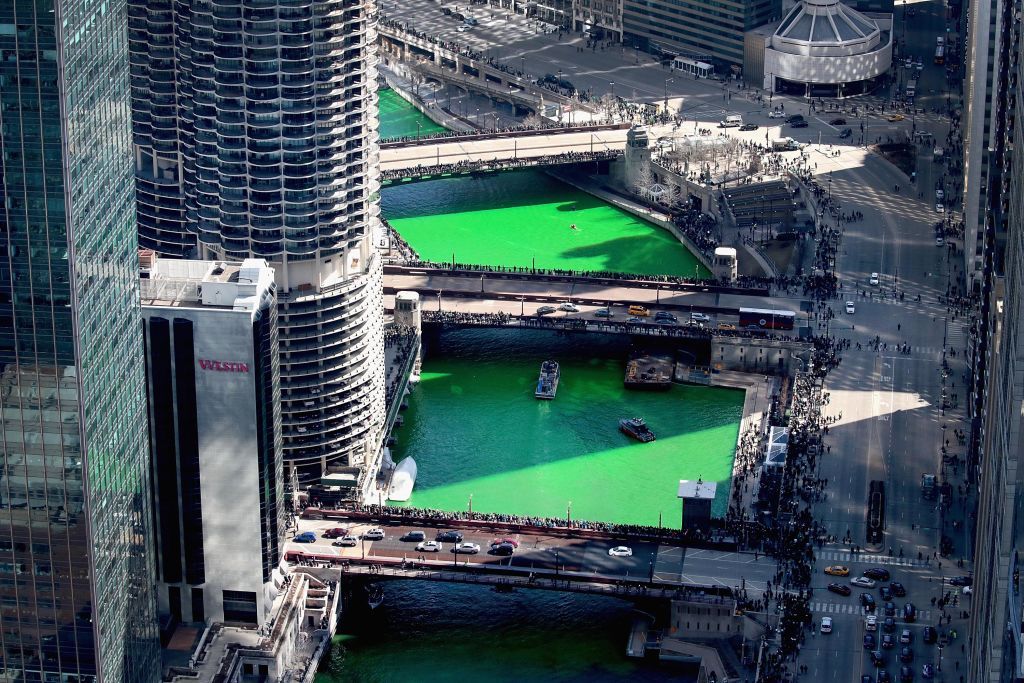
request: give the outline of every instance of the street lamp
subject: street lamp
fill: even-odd
[[[675,80],[671,78],[667,78],[665,79],[665,83],[664,106],[665,111],[666,115],[668,111],[668,96],[667,85]]]
[[[473,493],[469,493],[468,506],[468,510],[469,518],[472,519],[472,509]]]
[[[571,507],[572,503],[570,500],[567,505],[566,522],[567,527],[571,526]]]

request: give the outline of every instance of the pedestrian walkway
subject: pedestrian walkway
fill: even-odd
[[[929,566],[927,560],[919,560],[906,557],[892,557],[885,555],[831,551],[825,551],[817,553],[817,560],[822,561],[848,563],[855,562],[880,565],[919,567]]]
[[[810,611],[817,613],[826,614],[851,614],[863,616],[870,614],[874,614],[879,617],[879,621],[883,621],[885,616],[877,612],[868,612],[865,608],[858,604],[844,603],[820,602],[813,601],[809,603]],[[918,610],[918,622],[924,624],[929,623],[932,617],[932,610]]]
[[[946,320],[946,341],[947,347],[955,349],[963,349],[967,348],[967,339],[966,326],[961,323],[962,322]]]

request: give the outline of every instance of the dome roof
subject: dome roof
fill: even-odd
[[[805,0],[794,8],[781,23],[773,36],[773,44],[783,43],[802,44],[811,47],[817,45],[826,46],[834,46],[877,43],[881,30],[876,22],[857,11],[836,0]]]

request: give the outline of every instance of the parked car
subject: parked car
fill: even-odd
[[[296,543],[316,543],[317,537],[315,533],[311,531],[306,531],[308,532],[303,532],[295,536],[292,540]]]
[[[830,583],[827,587],[827,591],[834,593],[844,596],[848,596],[851,595],[852,591],[849,587],[841,584],[834,583]]]
[[[424,541],[416,545],[415,550],[421,552],[440,552],[443,548],[443,544],[432,540]]]
[[[890,585],[892,592],[895,597],[905,597],[907,593],[903,583],[893,581]]]
[[[850,572],[849,568],[847,566],[837,565],[832,565],[834,566],[829,566],[824,569],[824,573],[831,576],[848,576]]]
[[[608,550],[608,555],[612,557],[630,557],[634,554],[631,548],[624,546],[618,546],[612,548]]]
[[[540,316],[547,315],[556,312],[556,308],[552,306],[542,306],[537,309],[536,314]]]
[[[451,551],[457,554],[476,554],[480,552],[480,547],[478,544],[470,542],[461,542],[454,545]]]
[[[363,538],[370,540],[383,540],[385,537],[385,533],[383,529],[379,528],[372,528],[363,534]]]
[[[833,624],[831,617],[822,617],[820,627],[820,632],[824,634],[828,634],[832,632]]]
[[[850,579],[851,585],[864,588],[875,588],[876,582],[872,579],[866,576],[861,576]]]
[[[453,530],[448,530],[446,531],[442,531],[437,533],[434,540],[446,542],[453,542],[457,543],[462,541],[464,537],[461,532]]]
[[[880,581],[888,581],[890,578],[890,573],[887,569],[880,567],[871,567],[861,572],[865,576]]]

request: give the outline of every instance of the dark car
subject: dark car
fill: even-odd
[[[412,530],[403,535],[400,540],[406,542],[421,542],[427,539],[424,532],[419,530]]]
[[[512,544],[506,543],[501,543],[496,545],[491,546],[491,554],[499,556],[511,556],[515,553],[515,548]]]
[[[790,127],[795,128],[804,128],[809,126],[808,122],[803,120],[799,120],[789,123]]]
[[[890,601],[885,603],[884,604],[884,612],[886,616],[895,616],[896,612],[896,604]]]
[[[923,631],[922,639],[925,644],[932,644],[936,643],[938,638],[936,629],[930,626],[926,626]]]
[[[835,118],[829,121],[829,125],[839,126],[846,125],[846,120],[843,118]]]
[[[322,533],[322,537],[329,539],[339,538],[345,536],[349,534],[349,530],[347,528],[339,527],[334,528],[330,528],[326,530]]]
[[[850,596],[852,591],[850,587],[842,584],[834,583],[830,583],[827,587],[828,591],[844,596]]]
[[[895,633],[896,623],[894,617],[886,617],[883,622],[882,627],[884,632],[891,633]]]
[[[922,677],[926,679],[930,679],[934,678],[935,672],[934,664],[926,663],[922,665]]]
[[[794,114],[787,117],[786,120],[787,123],[792,124],[792,123],[804,121],[804,117],[799,114]]]
[[[659,311],[655,313],[655,320],[667,320],[673,322],[677,322],[678,320],[677,316],[669,312],[665,311]]]
[[[852,137],[853,131],[849,128],[845,128],[837,135],[841,139],[847,139]]]
[[[909,682],[914,680],[914,675],[912,667],[905,665],[901,666],[900,673],[900,680],[904,682]]]
[[[890,634],[883,634],[881,641],[881,647],[885,649],[891,649],[895,647],[896,642],[894,637]]]
[[[296,543],[315,543],[317,539],[316,534],[310,531],[306,531],[299,534],[295,536],[292,540]]]
[[[866,633],[863,637],[863,645],[864,649],[869,650],[873,650],[876,645],[876,640],[874,635],[870,633]]]
[[[964,587],[973,585],[973,581],[972,577],[968,576],[960,576],[958,577],[954,577],[949,580],[950,585]]]
[[[916,621],[917,615],[917,611],[915,606],[911,603],[905,603],[903,610],[903,617],[905,622],[911,623]]]
[[[870,567],[862,572],[863,575],[875,580],[884,581],[889,581],[890,577],[890,573],[887,569],[880,567]]]
[[[895,597],[905,597],[907,593],[905,588],[903,584],[899,582],[892,582],[890,585],[892,592]]]
[[[877,683],[891,683],[891,676],[887,670],[881,669],[878,673]]]
[[[861,682],[862,683],[874,683],[874,678],[868,675],[862,675]]]
[[[887,602],[892,600],[892,592],[890,588],[886,586],[882,586],[880,589],[880,599]]]
[[[885,657],[885,653],[877,650],[870,651],[870,656],[872,664],[876,667],[880,667],[884,666],[886,662]]]
[[[740,131],[754,131],[759,129],[759,126],[756,124],[749,123],[741,125],[739,128]]]
[[[869,612],[874,612],[876,607],[875,599],[871,594],[867,593],[861,593],[860,598],[861,605]]]
[[[900,650],[899,658],[901,662],[907,663],[912,662],[913,658],[913,651],[911,647],[907,646],[903,646]]]
[[[436,536],[434,540],[445,542],[461,542],[463,539],[463,533],[456,531],[451,530],[439,532]]]

